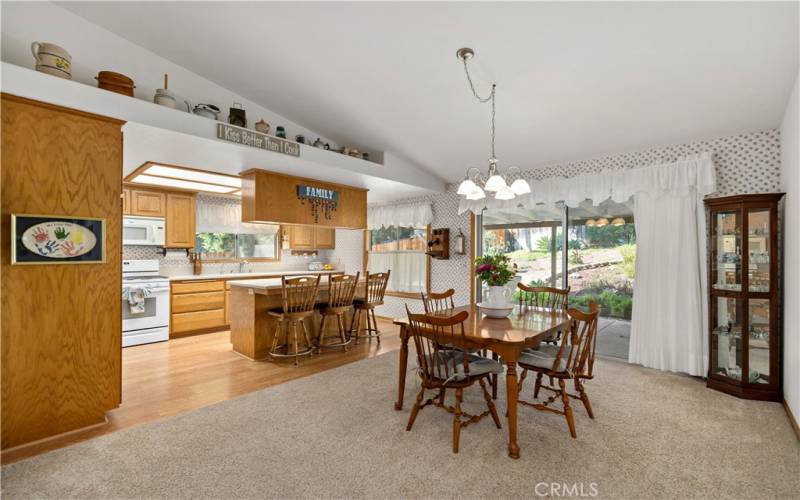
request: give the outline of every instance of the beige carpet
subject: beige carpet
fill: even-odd
[[[431,407],[422,411],[412,432],[404,431],[416,383],[410,373],[404,411],[392,410],[398,355],[394,352],[295,381],[169,419],[118,432],[2,468],[2,493],[5,498],[178,498],[513,497],[534,497],[554,491],[590,495],[596,490],[599,498],[796,498],[800,490],[800,449],[780,404],[743,401],[706,389],[701,381],[609,361],[599,362],[598,378],[588,384],[598,419],[591,421],[580,407],[576,408],[578,439],[571,439],[562,417],[524,408],[520,411],[521,460],[512,460],[506,456],[506,429],[496,430],[489,418],[462,431],[461,454],[451,454],[451,421],[447,413]],[[478,402],[478,391],[471,390],[471,401]]]

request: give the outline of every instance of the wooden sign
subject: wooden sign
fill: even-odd
[[[334,212],[336,211],[338,204],[339,194],[336,190],[300,184],[297,187],[298,198],[303,202],[308,201],[310,205],[312,215],[315,223],[319,223],[320,215],[324,215],[325,219],[331,220]]]
[[[274,152],[296,157],[300,157],[300,145],[297,143],[241,128],[221,123],[217,123],[217,137],[224,140]]]

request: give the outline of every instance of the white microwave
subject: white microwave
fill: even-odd
[[[164,246],[165,242],[165,218],[133,216],[127,216],[123,218],[123,245],[135,245]]]

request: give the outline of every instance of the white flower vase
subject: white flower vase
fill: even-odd
[[[497,308],[507,307],[508,303],[506,296],[506,292],[507,288],[504,286],[488,286],[488,297],[484,304],[488,307]]]

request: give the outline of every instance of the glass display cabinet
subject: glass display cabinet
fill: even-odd
[[[704,200],[709,212],[709,300],[710,360],[707,386],[742,398],[781,401],[781,303],[779,286],[778,205],[783,193],[744,195]]]

